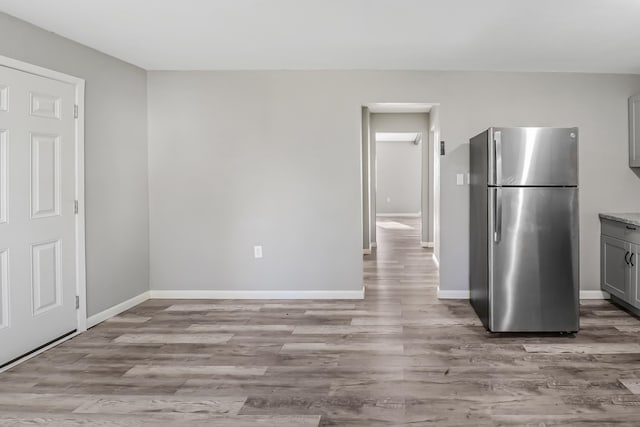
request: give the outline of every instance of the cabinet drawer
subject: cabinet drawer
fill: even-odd
[[[605,235],[636,244],[640,244],[640,227],[634,225],[630,225],[620,222],[602,219],[601,222],[601,233]]]

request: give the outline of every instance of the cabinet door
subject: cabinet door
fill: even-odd
[[[629,167],[640,167],[640,94],[629,97]]]
[[[629,301],[633,306],[640,308],[640,270],[638,267],[640,260],[638,257],[640,256],[640,245],[630,244],[630,250],[631,254],[629,258],[630,267],[628,279]]]
[[[630,264],[628,262],[630,244],[625,242],[602,234],[601,239],[601,289],[621,299],[628,300],[628,288]]]

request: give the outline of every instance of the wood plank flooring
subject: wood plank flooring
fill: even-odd
[[[640,321],[605,301],[584,301],[581,310],[583,328],[577,336],[492,335],[485,332],[467,301],[436,300],[438,273],[428,249],[419,248],[419,224],[415,219],[384,218],[378,230],[379,248],[365,259],[366,300],[360,301],[216,301],[150,300],[0,375],[0,425],[81,425],[156,426],[161,425],[270,426],[320,426],[434,425],[441,426],[545,425],[640,426]]]

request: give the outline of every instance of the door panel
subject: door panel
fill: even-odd
[[[0,84],[0,112],[4,112],[8,111],[8,93],[9,89],[6,85]]]
[[[0,365],[10,361],[77,328],[75,303],[76,287],[76,242],[74,205],[75,197],[75,121],[74,116],[75,88],[71,85],[0,66],[0,95],[1,101],[6,108],[0,108],[0,317],[4,328],[0,327]]]
[[[493,303],[491,313],[491,331],[578,331],[579,242],[578,217],[578,188],[503,188],[490,190],[490,226],[491,230],[490,263],[490,291]]]
[[[640,308],[640,272],[638,266],[640,250],[640,246],[633,244],[629,244],[630,255],[629,258],[629,264],[627,280],[627,294],[631,297],[628,299],[634,307]]]
[[[602,289],[620,298],[627,300],[628,290],[627,281],[628,283],[629,267],[628,263],[629,244],[623,241],[607,236],[602,235],[601,238],[601,276]]]
[[[60,119],[60,112],[61,98],[58,96],[47,94],[36,93],[30,92],[31,106],[31,115],[34,116],[55,119]]]
[[[34,315],[38,315],[58,306],[61,304],[61,279],[60,274],[61,270],[60,259],[60,241],[40,243],[32,246],[32,285],[33,311]]]
[[[50,134],[31,134],[31,164],[32,178],[31,176],[32,218],[38,218],[59,215],[60,181],[60,139],[58,135]]]
[[[490,141],[490,155],[493,161],[489,163],[494,170],[489,171],[490,185],[507,186],[578,186],[578,128],[539,128],[529,127],[527,128],[493,128],[493,137]]]
[[[7,250],[0,249],[0,329],[6,328],[8,325],[9,308],[8,293],[8,254]]]
[[[8,163],[7,140],[7,134],[6,130],[0,129],[0,224],[6,223],[7,219],[8,203],[7,197],[8,185]]]

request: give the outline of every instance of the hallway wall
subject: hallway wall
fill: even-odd
[[[421,158],[422,144],[416,146],[411,142],[388,141],[388,142],[376,142],[377,165],[376,170],[376,179],[377,203],[376,210],[377,214],[396,214],[421,216]]]

